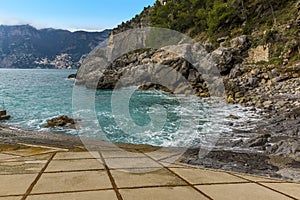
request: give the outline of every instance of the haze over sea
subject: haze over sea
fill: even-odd
[[[112,111],[111,100],[112,90],[98,90],[96,93],[95,103],[98,122],[107,139],[113,142],[121,142],[139,144],[147,144],[163,146],[195,146],[205,143],[207,136],[218,137],[220,133],[230,132],[228,115],[233,114],[240,116],[240,122],[254,117],[251,113],[243,112],[240,106],[228,105],[223,101],[219,99],[210,99],[204,101],[196,97],[176,96],[158,91],[140,91],[136,90],[130,98],[129,108],[130,118],[118,110]],[[0,69],[0,96],[1,108],[5,108],[12,117],[10,120],[5,122],[7,124],[31,130],[45,131],[53,131],[62,134],[68,134],[75,135],[79,133],[75,130],[51,129],[51,130],[44,128],[47,120],[59,116],[64,115],[73,116],[72,109],[72,98],[73,88],[75,80],[65,78],[69,75],[77,72],[73,70],[8,69]],[[133,88],[123,88],[117,101],[122,105],[126,99],[121,95],[126,93]],[[131,128],[132,123],[142,127],[150,125],[149,129],[141,132],[140,129]],[[100,135],[89,135],[88,131],[80,131],[88,137],[94,137],[102,139]],[[82,88],[87,94],[95,91],[93,91]],[[114,119],[122,119],[119,125]],[[130,132],[121,129],[126,126]],[[154,120],[151,124],[151,115],[154,116]],[[162,124],[162,126],[156,127],[157,124]]]

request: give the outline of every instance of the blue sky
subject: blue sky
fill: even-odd
[[[144,7],[154,4],[155,0],[0,0],[0,24],[10,25],[29,24],[38,28],[46,28],[50,27],[55,28],[60,28],[72,30],[101,30],[114,27],[122,22],[130,19],[142,11]]]

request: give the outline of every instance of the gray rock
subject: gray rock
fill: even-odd
[[[283,140],[274,145],[269,151],[269,153],[274,153],[276,155],[281,156],[285,156],[294,155],[298,152],[300,152],[300,145],[299,140],[295,139],[289,139],[287,140]]]
[[[222,47],[220,47],[211,53],[211,57],[212,63],[215,63],[221,74],[224,75],[229,74],[232,67],[233,67],[231,62],[233,61],[233,57],[232,53],[229,49]]]
[[[256,147],[265,145],[268,141],[268,139],[272,136],[269,134],[265,134],[263,135],[257,136],[248,140],[247,142],[246,140],[246,146],[251,147]]]
[[[241,66],[240,65],[236,65],[231,71],[229,77],[233,79],[238,77],[242,75],[242,72],[240,68]]]
[[[273,102],[269,100],[264,102],[263,101],[263,106],[266,108],[270,107],[273,103]]]
[[[63,115],[63,116],[58,117],[50,119],[51,120],[47,120],[47,124],[45,126],[46,128],[50,128],[61,127],[66,128],[75,129],[75,124],[76,120],[72,118],[70,118],[67,116]]]
[[[230,41],[231,47],[235,49],[245,49],[247,47],[248,43],[248,39],[246,35],[241,35],[241,36],[234,38]]]
[[[228,40],[229,37],[227,35],[226,37],[222,37],[217,39],[217,42],[219,43],[226,42],[224,41]]]

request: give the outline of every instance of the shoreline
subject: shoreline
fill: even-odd
[[[258,175],[285,180],[300,182],[300,164],[299,159],[290,157],[279,156],[273,155],[269,155],[263,152],[247,151],[235,150],[213,149],[205,156],[203,158],[199,158],[199,148],[195,148],[193,149],[188,149],[182,154],[178,160],[180,163],[213,169],[218,169],[242,173]],[[90,147],[86,148],[83,144],[80,137],[64,135],[56,133],[49,132],[29,131],[7,125],[0,124],[0,150],[2,151],[1,146],[11,145],[17,148],[24,144],[33,145],[38,145],[47,146],[55,148],[63,148],[68,149],[71,151],[87,151]],[[113,143],[101,141],[106,149],[108,147],[110,148],[118,146],[118,147],[127,151],[143,151],[152,152],[162,148],[149,145],[145,145],[118,143]]]

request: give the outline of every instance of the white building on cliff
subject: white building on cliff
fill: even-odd
[[[168,0],[158,0],[161,4],[162,5],[166,5],[167,1]]]

